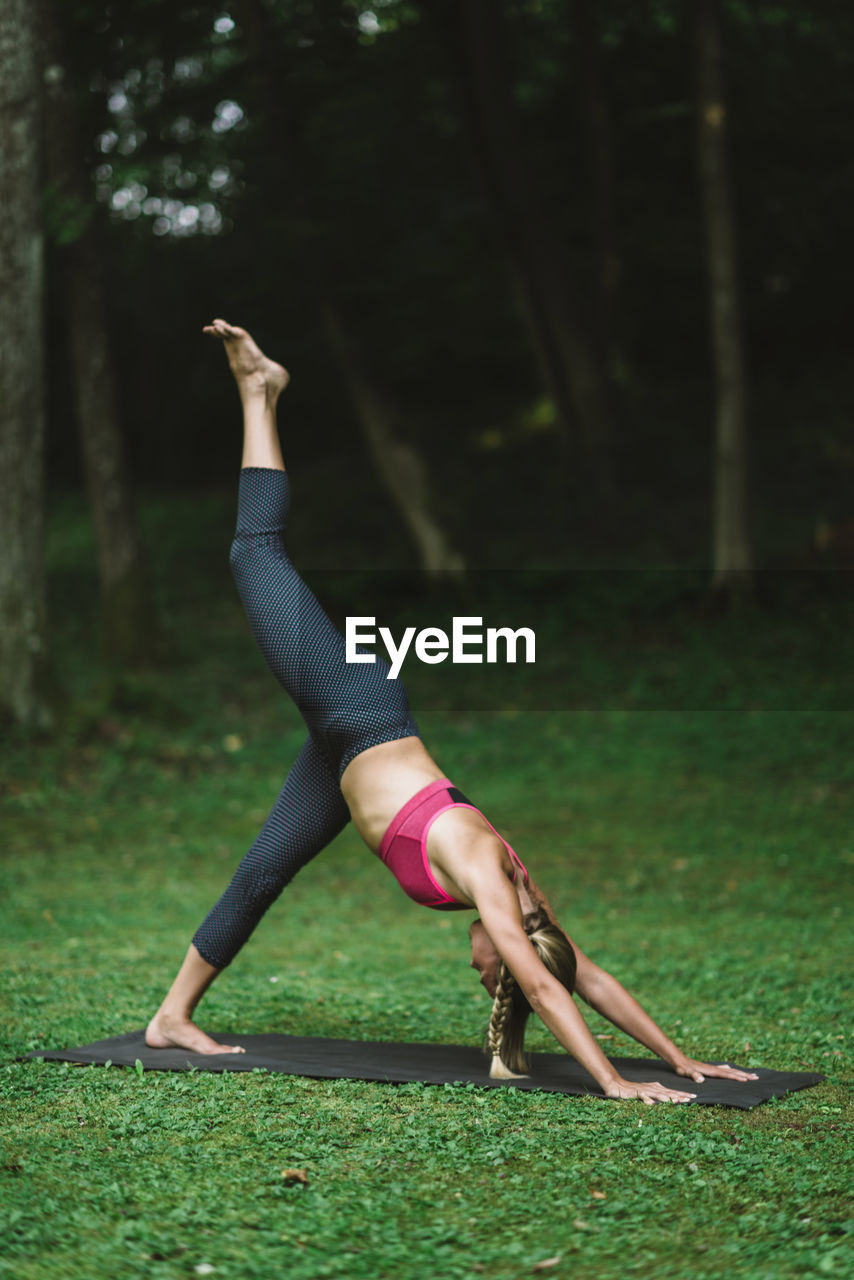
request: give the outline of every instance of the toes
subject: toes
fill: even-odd
[[[229,324],[223,318],[215,318],[209,327],[210,331],[222,338],[233,336],[235,332],[234,327]]]
[[[246,336],[246,331],[238,326],[233,325],[221,318],[216,318],[213,322],[214,326],[225,336],[240,337]]]
[[[224,340],[234,339],[243,340],[249,338],[248,331],[238,326],[229,323],[219,316],[213,320],[210,324],[203,326],[203,332]]]

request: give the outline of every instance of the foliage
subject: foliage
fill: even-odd
[[[438,468],[452,448],[477,451],[480,436],[491,431],[505,500],[519,453],[539,459],[544,438],[554,458],[554,435],[518,429],[543,396],[539,375],[519,317],[499,236],[472,164],[472,148],[449,55],[420,5],[396,0],[374,6],[270,0],[217,9],[151,0],[106,8],[80,0],[67,10],[76,84],[90,123],[92,191],[111,208],[114,225],[109,244],[119,356],[139,466],[146,478],[171,479],[223,474],[225,421],[204,351],[191,340],[209,314],[226,311],[251,325],[294,363],[297,418],[325,428],[315,458],[349,440],[349,412],[308,305],[312,290],[330,293],[361,337],[371,368],[405,406],[405,426]],[[754,390],[757,498],[782,515],[792,499],[766,482],[765,456],[779,441],[781,408],[803,435],[805,468],[781,455],[790,480],[805,479],[794,505],[809,525],[826,505],[832,519],[849,515],[825,454],[844,441],[843,389],[835,373],[852,264],[844,215],[852,186],[850,12],[838,3],[810,13],[785,0],[771,5],[727,7],[727,52],[739,235]],[[642,7],[613,0],[598,9],[603,85],[612,121],[620,275],[615,333],[622,499],[640,488],[664,508],[677,507],[682,489],[666,471],[671,454],[687,471],[706,460],[710,416],[702,238],[695,182],[692,54],[684,12],[669,2]],[[543,197],[544,215],[574,267],[589,305],[596,269],[585,114],[571,5],[550,3],[506,5],[513,50],[511,68],[525,145]],[[158,377],[149,376],[149,351],[166,315],[169,332],[158,339]],[[269,32],[260,45],[249,18],[269,12]],[[262,61],[282,88],[275,102],[262,84]],[[185,426],[188,416],[208,428],[204,436]]]

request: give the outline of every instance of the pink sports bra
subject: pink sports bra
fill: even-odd
[[[381,842],[378,855],[396,878],[406,894],[417,903],[438,910],[472,909],[458,902],[445,892],[432,875],[426,849],[427,836],[432,824],[440,814],[453,807],[463,807],[481,813],[448,779],[439,779],[422,788],[404,805],[391,822]],[[483,819],[505,846],[511,858],[522,872],[527,883],[527,871],[513,850],[488,821]]]

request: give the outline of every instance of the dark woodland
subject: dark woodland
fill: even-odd
[[[389,0],[371,10],[347,0],[243,0],[229,9],[147,0],[122,5],[4,0],[3,305],[3,705],[22,724],[52,724],[64,680],[48,596],[44,533],[58,504],[78,494],[91,532],[95,652],[120,669],[170,660],[158,619],[157,533],[143,535],[139,508],[180,493],[227,492],[238,464],[238,408],[220,355],[199,331],[213,314],[246,325],[293,373],[282,415],[289,469],[305,478],[303,561],[350,572],[368,566],[460,582],[480,570],[504,572],[506,600],[534,570],[683,570],[663,615],[689,597],[703,616],[737,608],[812,609],[810,591],[846,596],[854,550],[854,441],[849,377],[854,93],[849,67],[854,21],[846,5],[646,2]],[[782,572],[807,575],[793,595],[779,588]]]

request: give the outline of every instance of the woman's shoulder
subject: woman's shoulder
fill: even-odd
[[[478,810],[454,804],[435,819],[428,834],[427,849],[429,856],[437,856],[452,875],[456,870],[487,875],[502,874],[513,880],[517,867],[508,851],[506,843]]]

